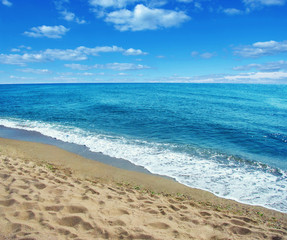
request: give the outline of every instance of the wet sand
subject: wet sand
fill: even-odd
[[[172,180],[147,174],[120,169],[91,160],[82,157],[50,145],[5,139],[0,139],[0,239],[95,239],[274,239],[287,239],[287,214],[260,207],[243,204],[230,200],[219,198],[208,192],[187,187]]]

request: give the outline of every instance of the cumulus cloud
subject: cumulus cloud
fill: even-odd
[[[105,64],[97,64],[89,66],[90,65],[74,64],[65,64],[65,68],[66,67],[76,70],[81,70],[100,69],[108,69],[118,71],[137,70],[150,69],[150,67],[145,65],[129,63],[109,63]]]
[[[0,54],[0,63],[18,65],[24,66],[28,63],[35,62],[43,62],[59,60],[73,61],[77,61],[86,60],[90,56],[97,56],[101,53],[106,53],[110,52],[117,53],[115,52],[121,53],[124,55],[143,55],[148,54],[139,49],[133,49],[131,48],[127,50],[121,47],[115,46],[105,46],[90,48],[82,46],[73,49],[48,49],[34,53],[14,54]]]
[[[278,42],[271,40],[272,41],[261,42],[257,42],[251,45],[246,46],[238,47],[234,50],[234,55],[235,55],[248,58],[257,58],[257,57],[273,55],[287,52],[287,41]]]
[[[135,56],[142,55],[147,55],[147,53],[142,51],[143,50],[130,48],[128,49],[122,54],[127,55],[131,55]]]
[[[128,31],[128,30],[132,31],[153,30],[160,28],[165,28],[177,26],[190,19],[191,18],[181,11],[165,10],[166,9],[149,8],[141,4],[138,4],[133,11],[127,9],[123,9],[115,11],[108,13],[105,19],[106,22],[113,23],[115,26],[115,28],[121,31]]]
[[[237,71],[248,71],[252,69],[256,69],[260,71],[274,71],[287,70],[287,61],[285,61],[281,60],[281,61],[265,63],[263,64],[258,64],[254,63],[246,65],[234,67],[233,69]]]
[[[10,1],[6,0],[2,0],[2,4],[8,7],[11,7],[13,5]]]
[[[26,31],[25,30],[24,35],[31,37],[39,38],[41,37],[54,38],[62,38],[62,36],[66,34],[69,30],[69,29],[61,25],[57,26],[49,26],[44,25],[37,27],[33,27],[29,30],[31,31]]]

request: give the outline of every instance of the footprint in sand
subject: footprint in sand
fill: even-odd
[[[72,227],[76,227],[80,225],[86,230],[94,229],[90,223],[83,221],[83,219],[81,217],[77,216],[66,216],[68,217],[64,217],[59,220],[58,223],[63,226]]]
[[[123,215],[129,215],[130,214],[127,210],[123,209],[114,209],[116,210],[112,211],[112,215],[120,216]]]
[[[31,201],[32,199],[27,195],[21,195],[21,197],[27,201]]]
[[[158,214],[159,212],[154,209],[150,208],[148,208],[143,211],[151,214]]]
[[[150,240],[154,240],[155,238],[153,236],[145,234],[138,234],[140,235],[136,235],[132,238],[135,239],[141,239]]]
[[[200,212],[200,215],[204,217],[210,217],[212,215],[210,213],[206,212]]]
[[[240,227],[236,226],[233,226],[228,229],[230,229],[232,233],[240,235],[246,235],[251,234],[251,230],[250,230],[247,228]]]
[[[283,240],[283,238],[279,236],[274,236],[273,235],[272,240]]]
[[[46,206],[45,209],[47,211],[57,212],[61,211],[64,207],[65,206],[59,205],[54,205],[52,206]]]
[[[123,221],[119,219],[114,221],[109,221],[109,224],[112,226],[126,226],[126,223]]]
[[[88,209],[82,206],[68,206],[67,209],[69,213],[85,213],[89,210]]]
[[[234,224],[235,225],[241,226],[245,226],[246,224],[246,223],[239,220],[234,219],[233,218],[230,222]]]
[[[7,174],[0,173],[0,178],[4,180],[8,179],[10,176]]]
[[[175,211],[179,211],[180,209],[174,206],[175,205],[170,205],[170,208]]]
[[[167,224],[162,222],[153,222],[155,223],[150,223],[149,225],[154,228],[161,229],[168,229],[171,227]]]
[[[35,219],[35,213],[32,211],[26,211],[22,212],[15,212],[13,215],[13,216],[18,218],[22,220],[28,220]]]
[[[240,217],[234,216],[234,218],[241,220],[247,223],[251,223],[255,224],[257,223],[253,220],[249,218],[245,217]],[[228,215],[223,215],[226,216]],[[229,215],[228,217],[230,218]]]
[[[9,207],[16,203],[17,203],[17,201],[13,199],[9,199],[7,200],[0,200],[0,205],[7,207]]]

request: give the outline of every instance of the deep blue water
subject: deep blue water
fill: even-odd
[[[0,125],[34,131],[65,141],[87,146],[91,151],[100,152],[113,157],[122,158],[142,166],[155,173],[168,175],[189,186],[205,189],[221,196],[252,204],[257,204],[287,212],[287,85],[245,85],[211,84],[58,84],[56,85],[0,85]]]

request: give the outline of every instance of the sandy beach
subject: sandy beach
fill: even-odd
[[[4,139],[0,139],[0,240],[19,239],[25,240],[40,239],[50,240],[59,239],[270,239],[274,240],[287,239],[287,214],[260,207],[243,204],[217,197],[205,191],[189,188],[172,180],[161,177],[119,169],[73,154],[53,146],[36,143]]]

